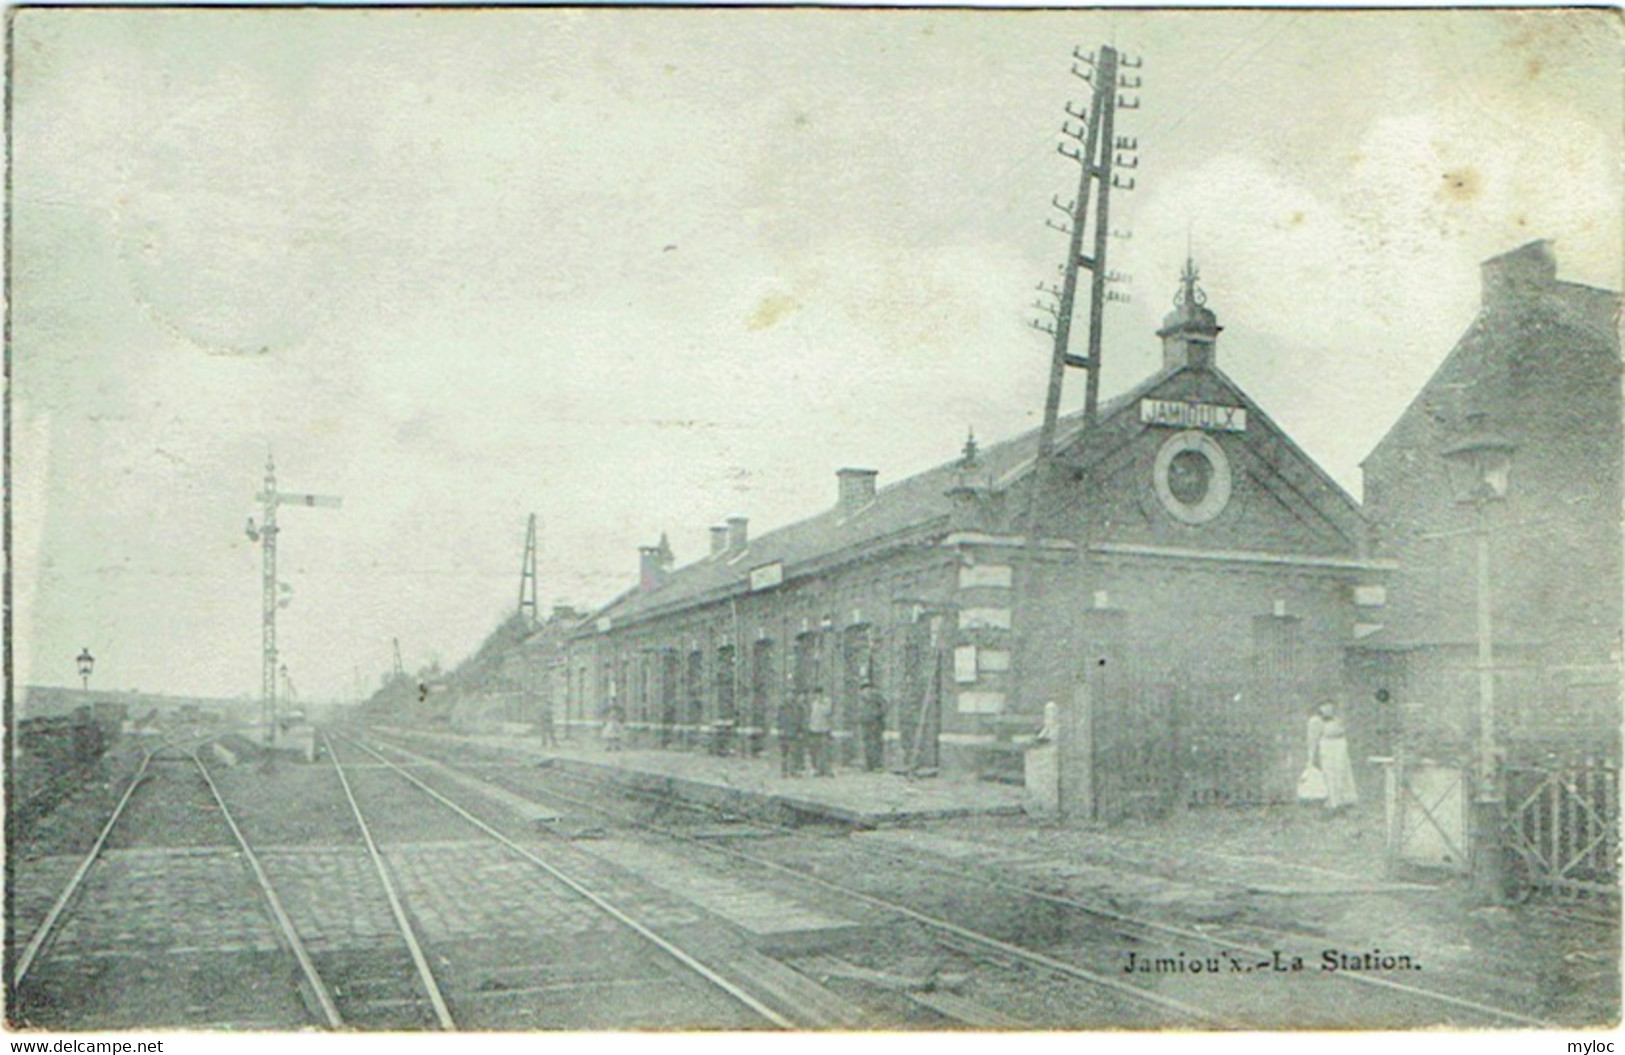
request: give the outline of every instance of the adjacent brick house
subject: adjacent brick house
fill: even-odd
[[[1491,596],[1499,728],[1509,744],[1541,749],[1576,744],[1605,746],[1618,738],[1622,610],[1622,412],[1618,293],[1560,280],[1550,243],[1535,241],[1483,263],[1480,312],[1417,396],[1363,463],[1365,512],[1377,527],[1376,553],[1398,559],[1403,570],[1393,579],[1382,630],[1361,642],[1368,689],[1387,695],[1414,751],[1444,758],[1470,758],[1476,723],[1474,512],[1453,499],[1441,453],[1469,428],[1482,427],[1516,442],[1507,499],[1489,509],[1492,555]]]

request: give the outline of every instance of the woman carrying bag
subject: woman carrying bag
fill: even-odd
[[[1307,723],[1307,765],[1299,779],[1298,796],[1301,801],[1322,801],[1329,816],[1357,804],[1358,795],[1349,758],[1345,727],[1332,702],[1322,702]]]

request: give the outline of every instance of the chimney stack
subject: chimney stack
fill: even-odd
[[[726,525],[715,525],[710,528],[710,552],[712,556],[716,556],[726,551],[728,547],[729,529]]]
[[[837,471],[838,483],[838,510],[848,515],[861,509],[874,501],[876,493],[876,479],[878,474],[876,470],[856,468],[843,468]]]
[[[640,590],[646,592],[656,589],[665,584],[666,578],[666,569],[663,565],[661,551],[659,545],[639,546],[640,562]]]
[[[727,519],[727,548],[730,553],[738,553],[744,551],[747,546],[748,536],[747,532],[748,518],[741,516],[734,516]]]
[[[674,558],[667,535],[663,531],[659,541],[656,545],[639,547],[640,559],[640,587],[644,590],[650,590],[665,585],[669,580],[674,564]]]

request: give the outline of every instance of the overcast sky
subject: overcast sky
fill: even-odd
[[[1618,19],[1605,12],[1088,12],[29,10],[14,13],[13,491],[17,681],[71,684],[80,647],[98,656],[94,685],[227,696],[258,691],[260,555],[243,530],[270,446],[285,488],[343,495],[343,509],[284,511],[282,652],[304,697],[345,697],[387,669],[395,636],[410,668],[462,658],[515,605],[526,514],[541,517],[540,599],[595,607],[635,580],[638,547],[668,530],[680,563],[703,553],[707,525],[743,513],[759,533],[831,505],[839,466],[875,467],[883,483],[954,457],[969,426],[989,442],[1038,424],[1049,357],[1045,338],[1026,327],[1035,282],[1053,277],[1064,241],[1044,226],[1051,195],[1072,196],[1077,170],[1054,151],[1064,103],[1088,92],[1068,71],[1071,49],[1111,42],[1144,61],[1140,110],[1122,113],[1118,133],[1139,137],[1138,189],[1114,197],[1114,267],[1132,274],[1132,302],[1108,310],[1105,394],[1126,388],[1160,364],[1156,330],[1190,239],[1223,332],[1219,364],[1356,497],[1359,464],[1474,315],[1479,261],[1540,236],[1554,239],[1564,278],[1620,288],[1621,56]]]

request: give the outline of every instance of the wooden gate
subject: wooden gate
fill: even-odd
[[[1203,681],[1167,669],[1157,678],[1139,678],[1132,658],[1119,654],[1090,679],[1093,699],[1091,728],[1097,817],[1103,820],[1160,816],[1177,807],[1252,804],[1264,801],[1268,746],[1262,717],[1238,684]]]
[[[1401,865],[1465,873],[1471,869],[1469,798],[1464,774],[1459,767],[1423,761],[1408,764],[1399,758],[1385,758],[1386,865],[1389,874],[1394,876]]]
[[[1510,764],[1504,771],[1505,788],[1504,843],[1521,867],[1522,876],[1535,891],[1565,900],[1618,896],[1620,879],[1619,794],[1619,766],[1615,759],[1590,757],[1567,761],[1555,760],[1539,764]]]
[[[1130,817],[1157,817],[1167,812],[1177,800],[1179,754],[1174,743],[1178,695],[1174,682],[1165,679],[1154,681],[1141,675],[1140,657],[1110,641],[1093,641],[1085,645],[1086,666],[1085,675],[1092,694],[1089,737],[1093,755],[1093,787],[1096,818],[1110,823]]]
[[[1191,806],[1230,806],[1259,804],[1265,801],[1269,741],[1266,715],[1260,713],[1256,696],[1244,692],[1238,684],[1187,680],[1178,687],[1176,742],[1179,751],[1183,802]]]

